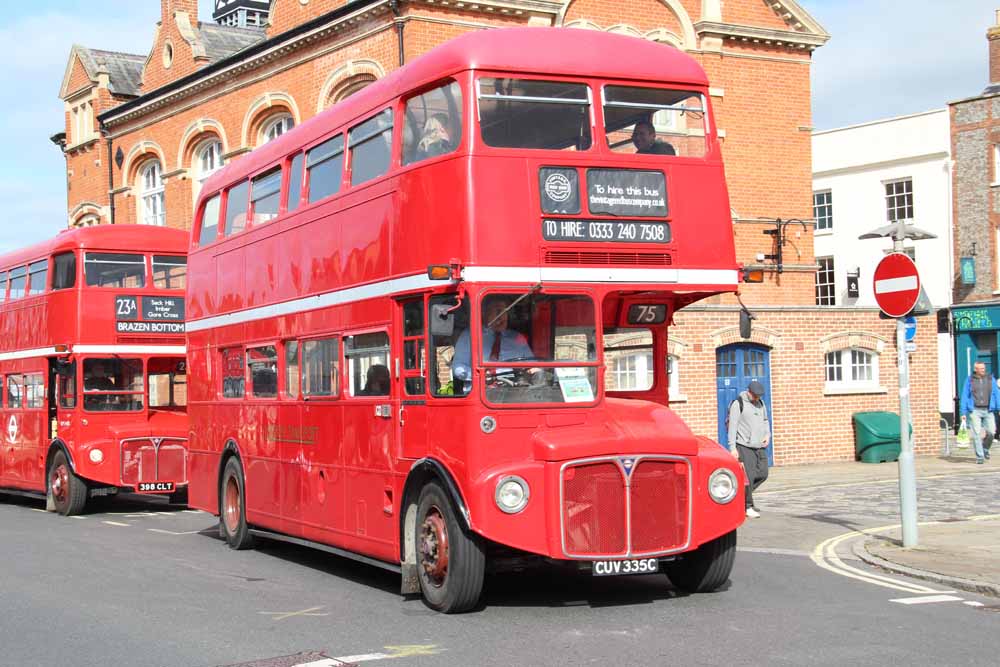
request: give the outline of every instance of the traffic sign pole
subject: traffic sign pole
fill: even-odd
[[[906,350],[906,324],[903,318],[897,318],[897,344],[900,408],[900,438],[901,448],[898,460],[899,474],[900,504],[903,543],[904,547],[917,546],[918,540],[914,446],[910,432],[909,367],[909,356]]]

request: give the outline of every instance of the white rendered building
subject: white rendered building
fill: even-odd
[[[815,253],[817,264],[817,305],[875,307],[872,274],[881,257],[892,248],[892,239],[858,240],[860,235],[901,219],[937,236],[936,240],[906,241],[907,251],[915,261],[925,290],[935,309],[947,309],[951,303],[953,276],[951,182],[951,141],[948,109],[943,109],[814,133],[812,138],[815,233]],[[939,410],[943,413],[953,413],[954,382],[952,342],[946,330],[938,335]],[[930,316],[918,318],[918,328],[937,327],[937,318]],[[849,288],[849,279],[856,275],[857,294]]]

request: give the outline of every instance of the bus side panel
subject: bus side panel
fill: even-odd
[[[400,192],[396,222],[392,231],[393,257],[393,272],[397,274],[426,271],[428,264],[446,264],[453,258],[469,258],[469,225],[461,223],[468,209],[467,190],[456,187],[441,187],[442,183],[460,184],[464,181],[470,158],[466,157],[443,161],[404,173],[399,178]],[[427,233],[426,228],[428,221],[448,221],[445,234]]]

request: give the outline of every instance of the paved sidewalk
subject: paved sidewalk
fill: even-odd
[[[951,456],[925,456],[916,458],[918,493],[918,546],[906,549],[901,544],[898,509],[898,463],[871,464],[852,462],[775,467],[755,498],[765,516],[748,522],[741,530],[741,546],[779,548],[802,552],[810,551],[825,538],[853,531],[868,538],[857,541],[853,554],[870,564],[892,572],[936,582],[944,586],[1000,597],[1000,447],[996,458],[978,466],[972,453],[966,449],[953,451]]]

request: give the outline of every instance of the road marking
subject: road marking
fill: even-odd
[[[402,645],[400,646],[385,646],[384,649],[388,652],[383,652],[363,654],[324,659],[307,663],[301,663],[292,667],[338,667],[345,664],[409,657],[435,655],[443,651],[435,645]]]
[[[773,548],[739,547],[738,546],[737,551],[741,552],[758,553],[774,555],[782,555],[804,557],[810,557],[812,552],[800,550]]]
[[[194,534],[201,532],[196,530],[192,531],[177,532],[163,529],[149,528],[147,530],[150,532],[154,532],[163,534],[176,535],[174,536]]]
[[[275,612],[259,611],[258,614],[265,615],[271,615],[274,621],[279,621],[298,616],[328,616],[330,613],[316,613],[325,607],[323,606],[319,606],[299,611],[289,612]]]
[[[984,603],[976,601],[964,601],[963,604],[974,607],[981,607],[985,606]]]
[[[920,597],[891,599],[890,601],[906,605],[922,604],[957,601],[963,601],[962,598],[950,595],[929,595]]]
[[[130,527],[130,525],[131,524],[112,521],[103,521],[104,524],[123,527]]]
[[[47,510],[35,508],[29,508],[30,511],[40,512],[43,513],[47,513]]]
[[[82,516],[73,515],[73,516],[68,517],[75,520],[86,520],[86,517]]]
[[[836,555],[836,547],[845,540],[882,532],[897,528],[899,524],[894,524],[886,526],[866,529],[860,531],[852,531],[827,540],[819,544],[813,551],[811,558],[820,567],[836,574],[868,583],[909,593],[924,594],[935,594],[950,593],[954,591],[943,591],[885,576],[864,571],[846,564]],[[917,525],[931,525],[939,522],[925,522]]]

